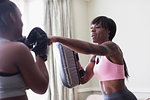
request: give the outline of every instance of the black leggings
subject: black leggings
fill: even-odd
[[[115,93],[109,94],[104,94],[104,100],[137,100],[137,99],[133,93],[131,92],[126,88],[122,90]]]

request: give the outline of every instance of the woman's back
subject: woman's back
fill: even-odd
[[[7,41],[0,42],[0,100],[27,100],[26,92],[25,91],[27,88],[27,86],[21,74],[22,73],[20,73],[15,60],[15,55],[17,55],[17,53],[15,49],[16,49],[16,45],[17,45],[19,44],[15,42],[11,42],[6,40]]]
[[[17,73],[19,71],[16,65],[15,64],[16,61],[15,60],[16,54],[17,56],[17,52],[18,51],[14,50],[18,48],[15,46],[19,45],[15,42],[11,42],[7,41],[9,42],[0,42],[0,72],[9,73],[10,74]]]

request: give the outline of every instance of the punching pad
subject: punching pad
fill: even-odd
[[[60,77],[64,86],[68,88],[72,88],[80,84],[80,77],[78,67],[77,61],[79,60],[78,55],[78,54],[65,46],[60,43],[55,43],[56,57],[55,55],[57,66],[58,68],[59,66],[59,69]]]

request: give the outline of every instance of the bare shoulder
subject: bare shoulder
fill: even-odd
[[[7,48],[5,49],[10,55],[8,56],[15,57],[15,59],[20,61],[22,59],[26,59],[24,57],[28,56],[29,54],[30,56],[30,51],[26,45],[20,42],[11,42],[7,44]]]
[[[115,42],[111,41],[107,41],[101,44],[103,45],[110,46],[110,47],[114,47],[118,48],[119,47]]]
[[[101,45],[106,48],[107,48],[107,51],[109,51],[109,55],[113,55],[120,54],[121,51],[119,46],[114,42],[110,41],[108,41],[101,44]]]
[[[110,49],[113,50],[117,50],[118,51],[119,50],[120,52],[120,48],[115,42],[109,41],[102,43],[101,45],[105,46]]]
[[[1,52],[5,53],[4,54],[9,56],[12,55],[12,56],[20,53],[21,52],[29,52],[30,51],[26,45],[20,42],[5,42],[7,43],[2,43],[1,46]]]
[[[22,48],[27,49],[27,46],[24,44],[20,42],[11,42],[10,45],[14,48],[18,48],[16,49]]]
[[[115,43],[111,41],[108,41],[102,44],[106,46],[111,50],[109,51],[112,51],[110,55],[106,57],[114,63],[119,64],[123,64],[122,58],[123,60],[123,55],[121,50],[119,46]]]
[[[29,51],[28,47],[24,44],[20,42],[12,42],[8,44],[8,50],[10,47],[11,51],[18,52],[18,53],[22,51]]]

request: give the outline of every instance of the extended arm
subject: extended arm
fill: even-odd
[[[109,41],[105,43],[101,44],[93,44],[88,42],[75,39],[72,39],[63,37],[55,36],[51,36],[50,38],[49,36],[50,44],[54,42],[59,42],[67,46],[73,50],[79,53],[87,54],[100,55],[111,55],[115,53],[116,51],[117,53],[118,48],[115,47],[117,47],[116,44],[112,43],[114,42]]]

